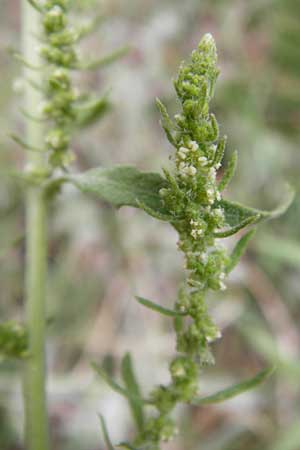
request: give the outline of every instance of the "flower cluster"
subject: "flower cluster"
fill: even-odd
[[[205,301],[205,294],[210,289],[217,291],[227,289],[224,282],[228,257],[225,250],[216,242],[216,232],[224,227],[224,212],[220,204],[221,196],[217,181],[217,172],[220,167],[227,138],[219,138],[219,130],[215,116],[209,112],[209,103],[213,95],[216,80],[218,75],[216,47],[212,36],[207,34],[202,39],[197,49],[192,53],[190,62],[180,67],[178,77],[174,83],[178,98],[182,106],[182,112],[174,116],[174,122],[170,119],[163,104],[157,101],[162,114],[162,124],[170,141],[175,148],[175,154],[173,158],[174,166],[172,173],[165,170],[165,174],[168,185],[160,191],[162,202],[172,218],[172,224],[179,234],[178,247],[184,254],[187,273],[186,281],[180,290],[175,308],[180,314],[175,320],[178,354],[170,365],[171,383],[167,386],[160,386],[151,393],[151,401],[158,410],[158,415],[147,422],[144,432],[137,437],[135,444],[142,448],[146,441],[152,450],[159,449],[160,442],[171,438],[177,431],[170,417],[170,413],[178,402],[189,402],[197,393],[201,365],[213,363],[213,358],[209,349],[209,344],[220,337],[220,332],[209,315]]]
[[[27,116],[33,120],[44,121],[49,121],[51,125],[45,137],[44,148],[38,149],[47,152],[50,172],[56,168],[66,168],[74,158],[70,148],[70,143],[73,133],[79,129],[88,126],[100,118],[108,110],[109,104],[106,94],[98,98],[88,93],[79,93],[78,89],[73,86],[72,79],[72,70],[93,70],[110,64],[117,60],[127,52],[127,48],[123,47],[109,54],[90,61],[80,61],[76,48],[78,42],[96,28],[101,20],[98,15],[90,24],[73,26],[69,22],[70,9],[72,2],[68,0],[27,0],[41,15],[41,31],[39,37],[40,45],[38,50],[42,61],[41,67],[33,67],[21,58],[29,68],[43,71],[43,82],[41,87],[32,81],[32,87],[42,92],[43,98],[38,117]],[[16,140],[26,148],[31,147],[17,138]]]
[[[73,88],[70,75],[70,71],[78,60],[74,46],[79,37],[79,33],[69,26],[66,12],[68,7],[68,1],[64,0],[57,1],[53,0],[49,0],[43,3],[42,16],[43,14],[42,25],[43,29],[42,36],[42,45],[40,49],[40,53],[46,64],[44,85],[45,101],[41,106],[41,113],[43,117],[51,120],[52,125],[45,138],[45,143],[46,147],[49,152],[49,164],[53,167],[62,167],[68,164],[72,157],[69,150],[70,138],[70,128],[76,117],[76,112],[74,106],[78,98],[78,94],[77,90]]]

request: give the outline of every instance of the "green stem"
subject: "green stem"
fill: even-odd
[[[25,365],[24,384],[25,432],[27,450],[49,450],[48,418],[47,413],[45,383],[46,379],[45,360],[45,299],[47,264],[47,250],[46,203],[41,186],[28,187],[26,198],[26,308],[26,319],[29,338],[29,349],[30,355]],[[40,15],[26,0],[22,0],[22,36],[24,59],[34,66],[40,66],[41,62],[37,50],[39,44],[36,37],[39,33]],[[44,130],[43,125],[27,119],[25,125],[25,138],[27,143],[33,147],[42,148],[44,140]],[[32,87],[30,83],[26,83],[25,102],[26,111],[32,115],[37,115],[38,108],[42,101],[42,94]],[[46,167],[45,155],[37,152],[28,152],[28,170],[41,171]],[[42,85],[42,72],[25,69],[24,77],[32,79],[36,85]]]

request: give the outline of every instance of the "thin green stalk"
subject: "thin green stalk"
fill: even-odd
[[[29,350],[30,356],[25,364],[24,385],[26,450],[49,450],[49,439],[45,383],[46,379],[45,360],[45,290],[47,266],[47,241],[46,218],[46,203],[40,186],[28,187],[26,200],[26,319],[29,338]],[[38,35],[41,16],[26,0],[22,0],[22,38],[24,59],[34,66],[40,66],[40,58],[37,51],[38,43],[36,36]],[[35,83],[26,83],[25,102],[26,111],[32,115],[36,115],[42,100],[41,93],[32,87],[33,84],[40,85],[42,81],[42,73],[38,71],[32,71],[26,68],[24,74],[25,78],[30,79]],[[25,125],[25,139],[31,147],[43,148],[44,132],[43,125],[27,119]],[[37,152],[28,152],[28,170],[32,171],[43,172],[46,164],[44,155]]]

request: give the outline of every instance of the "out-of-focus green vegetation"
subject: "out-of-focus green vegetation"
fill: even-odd
[[[85,169],[95,165],[127,162],[151,170],[159,168],[169,150],[159,126],[154,100],[157,95],[174,111],[169,80],[183,55],[188,54],[205,32],[213,33],[219,49],[221,75],[214,108],[222,126],[229,136],[229,147],[239,149],[239,169],[228,193],[254,206],[266,208],[275,205],[286,180],[299,190],[300,42],[300,6],[296,0],[204,0],[168,1],[140,0],[77,0],[78,5],[86,12],[90,8],[107,16],[96,36],[82,44],[91,55],[129,42],[133,50],[123,61],[99,75],[83,74],[80,81],[96,90],[111,85],[114,109],[98,127],[93,127],[74,142],[78,168]],[[48,350],[50,411],[55,449],[90,450],[103,448],[97,414],[101,410],[115,426],[111,436],[125,441],[131,432],[126,406],[97,380],[89,365],[91,359],[105,364],[113,374],[125,350],[131,349],[146,391],[155,383],[165,381],[167,363],[173,349],[168,324],[140,307],[132,297],[142,294],[150,298],[173,298],[179,279],[181,261],[173,257],[175,236],[165,226],[138,212],[125,209],[116,214],[110,207],[99,208],[69,188],[64,192],[64,204],[59,200],[51,210],[49,247],[50,269],[48,296],[49,338]],[[276,364],[277,370],[271,381],[258,390],[218,406],[192,407],[179,411],[184,432],[181,438],[167,447],[176,450],[299,450],[300,344],[299,318],[300,202],[297,198],[285,217],[261,227],[242,263],[233,273],[230,287],[222,300],[214,298],[212,313],[223,330],[223,339],[215,347],[217,365],[201,380],[202,396],[254,374],[262,366]],[[20,69],[7,50],[19,46],[19,1],[4,2],[0,19],[0,60],[1,70],[0,103],[1,146],[0,237],[0,311],[2,320],[22,319],[24,246],[23,237],[24,216],[22,187],[7,172],[23,163],[23,152],[5,136],[14,129],[22,130],[22,117],[19,111],[22,87],[17,79]],[[22,412],[19,377],[19,365],[2,361],[0,365],[0,450],[19,449]]]

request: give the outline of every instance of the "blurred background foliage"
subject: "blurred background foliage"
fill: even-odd
[[[300,48],[300,3],[296,0],[169,0],[162,2],[152,0],[77,0],[74,4],[80,11],[80,17],[94,15],[96,10],[105,17],[99,31],[82,44],[82,53],[97,56],[123,44],[130,44],[132,50],[123,60],[99,73],[83,73],[76,76],[78,83],[99,92],[111,89],[113,108],[100,124],[77,136],[73,144],[77,157],[75,170],[118,163],[134,164],[141,169],[158,170],[166,163],[170,148],[159,126],[154,100],[158,95],[172,111],[176,110],[171,80],[181,59],[191,51],[205,32],[211,32],[217,41],[221,71],[214,107],[222,132],[229,135],[228,156],[233,149],[239,149],[239,169],[227,195],[256,207],[271,208],[280,197],[286,181],[299,190]],[[166,381],[168,361],[175,347],[170,322],[139,306],[132,298],[137,294],[171,305],[180,278],[182,261],[175,248],[176,237],[169,226],[155,221],[141,212],[126,208],[117,213],[107,205],[84,197],[73,189],[67,187],[50,211],[48,312],[49,322],[48,360],[49,372],[49,406],[55,450],[104,450],[97,416],[98,412],[105,414],[113,440],[125,440],[133,431],[126,404],[97,379],[90,366],[90,360],[102,363],[117,377],[121,356],[130,349],[139,375],[146,393],[153,384]],[[184,407],[177,411],[182,431],[176,441],[164,447],[171,450],[299,450],[300,446],[300,329],[299,281],[300,259],[300,204],[298,196],[284,218],[261,226],[241,264],[233,272],[226,294],[219,298],[211,295],[211,312],[223,331],[223,339],[215,345],[216,366],[203,372],[200,388],[203,395],[253,374],[263,366],[277,364],[276,373],[269,382],[257,390],[220,405],[202,408]],[[0,64],[1,70],[0,103],[1,188],[0,193],[0,306],[1,320],[22,319],[24,246],[24,211],[22,186],[6,174],[13,168],[23,166],[24,154],[6,135],[13,130],[22,131],[20,66],[12,58],[7,49],[20,46],[20,1],[3,2],[0,20]],[[0,366],[0,450],[21,450],[22,406],[19,363],[1,361]],[[229,238],[227,246],[235,245]]]

